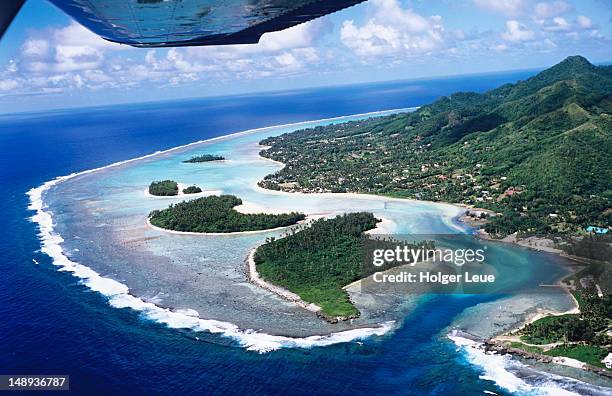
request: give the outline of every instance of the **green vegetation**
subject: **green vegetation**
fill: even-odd
[[[271,214],[242,214],[232,208],[241,204],[243,200],[231,195],[222,195],[200,198],[171,205],[166,209],[152,211],[149,215],[150,222],[155,226],[176,231],[210,233],[224,233],[246,231],[264,230],[293,225],[300,221],[305,219],[305,215],[296,212],[275,215]]]
[[[513,348],[524,350],[524,351],[532,353],[540,354],[544,351],[541,348],[524,344],[520,342],[510,342],[508,345]]]
[[[202,189],[199,187],[195,186],[190,186],[186,188],[181,191],[185,194],[189,194],[200,193],[202,192]]]
[[[579,309],[581,309],[584,307],[585,303],[582,298],[582,294],[580,292],[576,291],[571,291],[572,296],[574,297],[578,305]]]
[[[612,328],[612,296],[609,279],[609,273],[612,269],[609,262],[590,261],[589,265],[567,278],[563,281],[569,288],[579,305],[580,313],[545,317],[525,326],[519,333],[521,341],[526,343],[543,345],[557,343],[563,343],[544,353],[553,356],[564,356],[576,359],[603,368],[601,361],[607,354],[606,350],[612,350],[612,338],[607,334]],[[518,348],[529,350],[519,344]]]
[[[595,334],[594,330],[590,327],[588,321],[581,319],[579,315],[567,314],[569,315],[551,316],[545,317],[527,325],[522,331],[526,334],[521,336],[521,340],[530,344],[548,344],[561,341],[568,342],[572,342],[585,340],[592,340]]]
[[[554,233],[575,235],[589,225],[606,227],[612,224],[612,91],[612,66],[595,67],[583,58],[575,55],[527,80],[505,85],[482,94],[461,92],[442,98],[413,112],[312,128],[265,139],[260,143],[271,147],[260,154],[266,157],[285,163],[287,167],[259,182],[262,187],[281,190],[311,192],[361,192],[437,201],[444,201],[476,205],[496,212],[484,229],[498,238],[516,232],[533,235]]]
[[[601,361],[607,356],[608,352],[606,349],[598,346],[584,345],[562,345],[564,346],[559,346],[545,352],[544,354],[551,356],[559,356],[572,358],[589,364],[598,367],[605,368],[605,365]]]
[[[165,180],[163,181],[155,181],[151,183],[148,190],[151,195],[160,196],[174,196],[178,194],[178,186],[177,182],[170,180]]]
[[[356,317],[360,314],[350,301],[347,293],[342,287],[362,277],[362,240],[364,232],[374,228],[378,220],[370,213],[361,212],[342,215],[330,220],[320,219],[292,234],[280,239],[269,239],[266,244],[259,247],[254,255],[258,273],[266,280],[283,287],[297,294],[304,300],[319,305],[325,314],[334,317]]]
[[[196,163],[207,162],[225,160],[223,156],[207,154],[196,156],[182,162],[186,163]]]
[[[374,228],[378,221],[371,213],[357,212],[338,216],[332,219],[319,219],[306,226],[296,228],[288,235],[280,239],[271,238],[256,250],[254,259],[259,273],[265,280],[283,287],[299,295],[303,300],[320,306],[324,315],[333,320],[337,318],[345,319],[359,316],[359,312],[352,304],[346,291],[342,288],[350,283],[368,276],[376,271],[383,271],[391,267],[384,266],[379,268],[364,265],[364,232]],[[388,243],[392,246],[397,246],[391,241],[380,241],[376,243]]]
[[[585,290],[573,292],[580,296],[580,314],[571,314],[545,317],[526,325],[521,331],[521,340],[533,344],[547,344],[557,342],[585,342],[600,346],[612,345],[612,339],[606,333],[612,323],[612,293],[601,297],[596,294],[590,294]]]

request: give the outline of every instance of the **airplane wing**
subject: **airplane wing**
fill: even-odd
[[[49,0],[77,21],[106,40],[138,47],[168,47],[257,43],[263,33],[285,29],[359,3],[365,0]],[[0,3],[23,3],[24,0],[0,0]]]
[[[25,1],[26,0],[4,0],[0,2],[0,39],[8,28],[12,21],[19,11]]]

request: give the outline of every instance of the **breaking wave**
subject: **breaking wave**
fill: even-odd
[[[373,336],[380,336],[390,331],[394,326],[394,321],[386,322],[377,327],[355,329],[323,335],[315,335],[301,338],[297,337],[278,336],[240,328],[232,323],[200,318],[196,310],[181,310],[173,311],[143,300],[129,293],[128,286],[110,278],[104,277],[85,265],[70,260],[61,247],[64,240],[54,229],[52,213],[44,202],[44,193],[54,186],[72,178],[163,154],[203,143],[257,132],[268,129],[311,124],[317,122],[338,120],[344,118],[371,115],[381,115],[413,110],[414,109],[398,109],[317,120],[255,129],[191,143],[128,160],[117,162],[106,166],[58,177],[28,191],[30,202],[28,208],[36,213],[30,219],[39,226],[39,238],[41,242],[41,251],[50,257],[54,265],[78,278],[83,285],[107,297],[110,305],[116,308],[129,308],[140,313],[148,319],[176,329],[188,329],[207,332],[231,338],[246,349],[263,353],[285,348],[310,348],[360,340]]]
[[[457,346],[458,350],[462,351],[468,362],[482,369],[483,373],[480,378],[484,380],[492,381],[499,387],[514,394],[523,395],[579,396],[587,394],[592,395],[606,395],[606,389],[592,385],[570,378],[538,371],[530,368],[508,354],[503,355],[485,352],[484,345],[480,342],[463,337],[454,332],[448,336]],[[525,371],[527,375],[519,376],[520,371]]]

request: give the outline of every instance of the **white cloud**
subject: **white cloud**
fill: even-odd
[[[267,33],[262,36],[258,44],[196,47],[188,47],[180,49],[187,58],[203,62],[208,62],[211,60],[225,60],[240,59],[249,56],[274,56],[281,52],[298,48],[312,48],[320,39],[333,30],[333,27],[327,18],[321,18],[292,27],[282,31]]]
[[[28,71],[35,73],[62,73],[71,71],[92,70],[99,68],[104,58],[104,52],[111,50],[117,50],[126,48],[119,45],[107,42],[75,22],[73,22],[68,26],[39,33],[37,37],[27,39],[21,49],[22,61]],[[76,79],[77,85],[82,86]]]
[[[267,33],[262,36],[259,43],[254,47],[258,47],[257,50],[269,52],[297,48],[309,47],[315,44],[321,38],[332,31],[333,27],[329,19],[322,18],[310,22],[294,26],[283,31]]]
[[[100,65],[103,59],[103,53],[94,47],[82,46],[73,46],[57,45],[55,48],[55,62],[52,66],[54,71],[61,72],[80,70],[88,70],[97,69]]]
[[[609,40],[586,15],[579,15],[566,0],[469,0],[471,4],[487,11],[506,16],[497,31],[487,23],[487,32],[473,27],[474,21],[469,19],[453,30],[446,29],[441,16],[420,14],[398,0],[370,0],[361,9],[364,15],[354,14],[354,19],[342,21],[338,35],[330,36],[334,30],[328,16],[281,31],[264,34],[259,44],[161,49],[137,49],[108,42],[75,23],[59,28],[33,31],[20,48],[19,55],[4,65],[0,65],[0,90],[3,96],[22,93],[52,93],[79,90],[125,89],[135,87],[170,87],[211,81],[215,84],[249,79],[298,77],[311,73],[340,72],[357,64],[371,64],[376,62],[393,67],[421,60],[434,60],[449,63],[456,59],[474,59],[490,52],[507,54],[566,50],[572,44],[575,48],[581,41]]]
[[[589,29],[593,27],[593,25],[591,19],[583,15],[579,15],[577,18],[577,22],[579,27],[583,29]]]
[[[536,4],[534,9],[536,17],[542,19],[550,18],[558,16],[571,11],[572,7],[568,3],[564,1],[555,1],[551,2],[540,2]]]
[[[504,44],[493,45],[493,50],[495,50],[497,52],[502,52],[506,51],[510,48],[508,45]]]
[[[53,30],[51,34],[51,37],[54,42],[67,46],[102,48],[112,50],[118,50],[130,48],[119,44],[110,42],[103,39],[76,22],[72,22],[68,26]]]
[[[507,41],[512,42],[520,42],[533,40],[535,36],[534,32],[521,23],[516,20],[511,20],[506,22],[506,31],[502,33],[502,38]]]
[[[299,68],[300,64],[293,54],[289,53],[284,53],[275,57],[275,59],[278,63],[280,65],[283,67],[294,68]]]
[[[529,49],[541,52],[549,52],[558,48],[557,44],[548,38],[545,38],[545,39],[537,41],[533,41],[528,43],[528,47]]]
[[[54,93],[71,90],[132,87],[149,83],[161,86],[188,84],[201,79],[204,75],[209,79],[256,78],[265,75],[279,76],[297,73],[311,65],[320,63],[318,52],[314,47],[322,37],[332,31],[333,27],[327,19],[323,18],[290,28],[284,31],[265,34],[259,44],[251,45],[176,48],[152,50],[143,50],[108,42],[74,22],[64,27],[32,32],[21,48],[17,60],[0,69],[1,90],[16,93],[23,92]]]
[[[483,9],[487,11],[512,17],[522,14],[526,10],[528,3],[526,0],[474,0],[474,4],[479,8]]]
[[[372,0],[375,11],[373,17],[361,26],[357,26],[353,20],[343,21],[340,38],[343,44],[355,52],[358,56],[368,57],[393,54],[416,55],[430,52],[443,46],[445,33],[440,16],[423,17],[409,9],[403,9],[397,0]]]
[[[556,17],[549,21],[545,22],[543,28],[544,30],[554,32],[569,32],[572,28],[569,22],[565,18],[561,17]]]
[[[41,57],[47,55],[49,48],[49,43],[47,40],[39,39],[28,39],[22,47],[22,51],[24,55],[34,57]]]
[[[0,91],[9,91],[14,89],[18,87],[20,85],[19,84],[16,80],[12,80],[6,79],[8,80],[0,80]]]

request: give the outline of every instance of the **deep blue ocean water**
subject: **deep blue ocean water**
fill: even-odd
[[[235,348],[195,340],[190,332],[173,330],[142,319],[134,311],[113,309],[106,304],[104,297],[83,287],[70,274],[58,272],[47,256],[40,254],[35,225],[29,221],[27,190],[55,177],[97,167],[198,140],[258,127],[425,104],[442,95],[461,90],[481,91],[526,77],[530,72],[508,74],[295,91],[172,102],[93,108],[0,116],[0,253],[0,374],[71,374],[71,390],[81,394],[167,394],[171,392],[186,394],[384,394],[441,395],[480,394],[487,390],[502,394],[506,393],[491,381],[481,379],[481,370],[469,363],[441,333],[464,308],[494,298],[489,296],[462,297],[438,296],[423,304],[407,318],[401,329],[391,336],[359,345],[354,343],[307,350],[283,350],[263,355]]]

